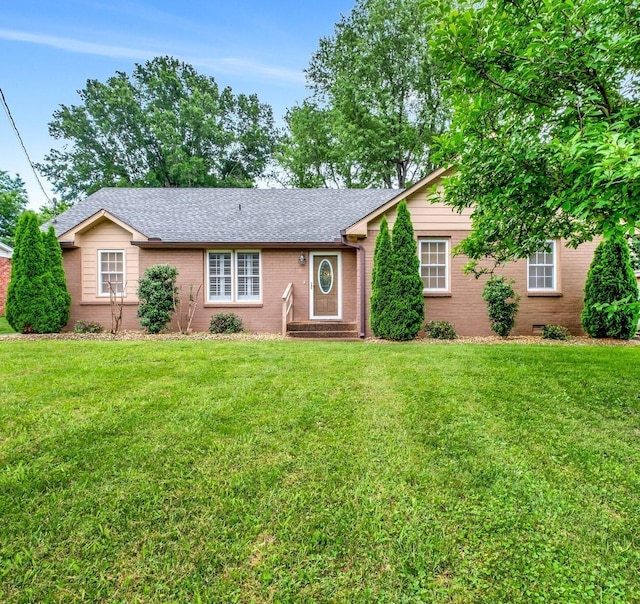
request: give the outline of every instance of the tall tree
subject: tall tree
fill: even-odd
[[[352,12],[337,23],[333,37],[322,38],[306,72],[308,86],[314,94],[301,105],[291,109],[286,116],[288,131],[279,148],[278,159],[287,174],[288,182],[294,186],[403,187],[433,169],[431,154],[434,137],[444,130],[448,113],[441,94],[441,84],[446,75],[433,60],[427,43],[437,14],[435,1],[413,0],[357,0]]]
[[[420,261],[418,255],[416,241],[409,211],[406,202],[402,201],[398,206],[396,219],[392,231],[392,264],[391,287],[392,296],[385,311],[386,337],[395,340],[411,340],[415,338],[424,321],[425,307],[423,293],[424,284],[420,275]]]
[[[44,252],[44,269],[51,275],[51,290],[49,294],[49,298],[51,303],[51,319],[53,331],[59,331],[66,325],[69,320],[70,315],[71,297],[67,287],[66,277],[64,269],[61,248],[55,233],[54,227],[50,226],[48,230],[42,233],[43,246]]]
[[[24,183],[18,174],[13,178],[5,171],[0,170],[0,242],[13,246],[15,233],[19,217],[24,210],[28,202],[27,194]]]
[[[256,95],[234,95],[229,87],[220,90],[213,78],[199,74],[192,66],[169,57],[159,57],[145,63],[136,65],[131,76],[119,71],[104,83],[88,79],[85,89],[79,91],[81,105],[61,106],[54,114],[49,130],[54,138],[67,141],[61,149],[51,150],[41,168],[65,202],[71,202],[104,186],[199,187],[250,187],[263,173],[272,153],[276,138],[271,106],[260,103]]]
[[[51,297],[52,287],[52,278],[45,265],[45,252],[42,235],[39,229],[39,219],[35,213],[28,211],[22,214],[17,225],[10,281],[7,292],[6,319],[14,330],[21,333],[47,333],[59,331],[60,327],[56,321],[52,321],[52,316],[55,314]]]
[[[476,260],[488,254],[499,262],[528,255],[543,246],[546,239],[563,236],[576,245],[598,234],[624,230],[631,233],[640,219],[640,11],[637,0],[566,0],[558,3],[541,0],[487,0],[450,13],[438,29],[433,40],[433,53],[452,73],[448,94],[453,100],[454,116],[450,133],[443,138],[442,162],[455,161],[460,173],[446,185],[446,201],[457,208],[473,207],[473,235],[461,246],[463,251]]]
[[[392,282],[393,268],[393,255],[392,244],[387,219],[383,216],[376,241],[373,260],[370,306],[370,325],[375,337],[384,338],[389,337],[388,328],[388,317],[387,310],[393,298]]]

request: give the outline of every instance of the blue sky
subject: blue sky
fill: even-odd
[[[49,136],[47,125],[58,105],[79,103],[78,90],[83,88],[87,79],[105,80],[117,71],[131,72],[133,65],[159,55],[171,55],[194,65],[199,72],[213,76],[221,86],[230,86],[235,93],[257,93],[260,100],[273,106],[275,118],[279,121],[287,109],[307,97],[303,72],[321,37],[332,34],[334,24],[354,7],[354,0],[238,0],[234,2],[185,0],[181,2],[102,0],[3,0],[0,23],[0,84],[32,160],[41,161],[50,149],[61,144]],[[46,200],[32,173],[3,110],[0,115],[0,169],[21,176],[27,185],[31,208],[38,209]],[[46,193],[53,196],[49,183],[44,181]]]

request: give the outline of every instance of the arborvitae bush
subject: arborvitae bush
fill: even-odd
[[[392,272],[389,304],[385,312],[383,331],[386,337],[393,340],[409,340],[414,339],[421,328],[424,320],[424,310],[423,283],[420,274],[420,262],[417,252],[417,248],[410,216],[406,202],[402,201],[398,206],[396,219],[392,232]]]
[[[59,314],[55,306],[56,302],[51,296],[54,289],[53,280],[45,262],[45,250],[37,216],[34,212],[24,212],[17,225],[10,282],[8,287],[6,307],[6,318],[13,329],[20,333],[50,333],[59,331],[61,327]]]
[[[391,291],[392,279],[392,245],[386,218],[383,216],[375,247],[372,274],[372,286],[370,302],[370,325],[375,336],[381,338],[388,337],[385,327],[385,314],[393,295]]]
[[[209,332],[215,334],[227,334],[240,333],[243,329],[243,323],[240,317],[233,313],[218,313],[213,315],[210,321]]]
[[[436,339],[441,339],[450,340],[455,339],[458,337],[453,324],[448,321],[429,321],[425,326],[425,332],[427,336]]]
[[[137,313],[142,327],[152,334],[158,334],[170,320],[175,307],[175,300],[178,293],[176,282],[178,272],[176,268],[166,264],[158,264],[146,269],[143,276],[139,281],[138,296],[140,303]]]
[[[638,304],[619,305],[614,311],[601,306],[625,299],[636,303],[638,299],[638,285],[630,262],[629,247],[622,235],[614,235],[598,244],[587,278],[585,288],[584,307],[581,317],[584,330],[592,337],[609,337],[621,339],[629,339],[635,335],[638,325],[638,317],[640,309]]]
[[[491,330],[498,335],[504,338],[508,336],[515,323],[515,319],[519,305],[519,297],[513,289],[513,285],[514,281],[507,279],[501,275],[492,275],[485,285],[482,295],[483,299],[486,301]]]
[[[51,276],[51,286],[50,299],[52,303],[51,318],[53,331],[60,331],[69,322],[71,299],[67,286],[66,277],[63,265],[61,248],[52,225],[47,231],[42,234],[45,257],[45,266]]]

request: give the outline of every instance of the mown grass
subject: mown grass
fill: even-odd
[[[4,602],[577,602],[640,602],[640,348],[576,346],[384,345],[276,341],[260,342],[184,341],[118,342],[0,341],[0,600]]]
[[[5,316],[1,315],[0,316],[0,335],[14,333],[14,331],[10,326],[7,321]]]

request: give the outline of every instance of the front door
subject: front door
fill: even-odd
[[[310,313],[311,319],[341,319],[341,257],[340,252],[312,253],[310,265],[311,308]]]

